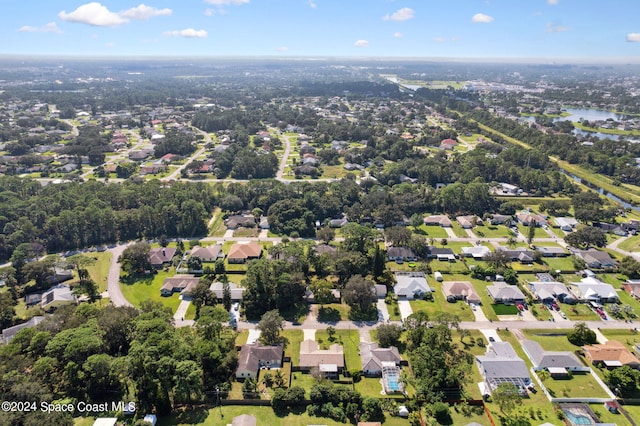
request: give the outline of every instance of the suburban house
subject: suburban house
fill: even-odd
[[[544,303],[550,303],[557,299],[561,302],[573,304],[577,302],[564,283],[553,281],[550,282],[546,281],[536,281],[534,282],[529,282],[528,285],[531,292],[535,297],[535,299]]]
[[[299,365],[301,369],[305,370],[318,369],[323,376],[335,377],[345,368],[344,356],[344,351],[342,346],[338,344],[332,344],[327,350],[319,349],[319,344],[314,340],[307,339],[300,343]]]
[[[621,342],[613,340],[609,340],[604,344],[586,345],[582,347],[585,356],[593,365],[602,365],[608,368],[615,368],[623,366],[628,366],[636,369],[640,368],[640,360]]]
[[[348,224],[349,222],[345,215],[343,215],[339,218],[336,218],[329,220],[328,225],[332,228],[341,228]]]
[[[176,292],[180,292],[184,296],[190,294],[192,290],[196,287],[199,281],[199,278],[192,275],[186,274],[180,274],[165,279],[162,286],[160,290],[162,296],[170,296]]]
[[[495,303],[512,304],[519,303],[523,303],[526,298],[520,289],[516,286],[509,285],[503,282],[494,282],[493,285],[487,286],[487,291],[489,295]]]
[[[163,265],[171,263],[172,260],[175,255],[177,250],[176,248],[161,247],[159,248],[154,248],[150,249],[148,257],[151,264],[154,268],[159,269],[163,267]]]
[[[54,267],[52,273],[45,277],[45,281],[50,285],[56,285],[69,280],[73,279],[73,271],[71,270]]]
[[[416,253],[410,248],[404,247],[387,247],[387,254],[388,260],[393,261],[399,262],[406,261],[416,261],[417,257]]]
[[[586,366],[570,351],[545,351],[538,342],[530,340],[523,340],[522,345],[524,351],[532,362],[534,371],[546,370],[550,373],[552,377],[567,377],[568,371],[589,372],[590,368]]]
[[[72,292],[70,287],[64,284],[60,284],[51,288],[42,294],[41,302],[40,303],[43,310],[48,311],[64,305],[73,304],[77,304],[77,297]]]
[[[562,230],[566,232],[572,232],[577,225],[578,223],[576,219],[571,217],[559,217],[555,218],[555,224]]]
[[[36,326],[46,318],[45,316],[34,316],[26,322],[10,327],[3,329],[0,335],[0,343],[8,344],[19,331],[25,328],[32,328]]]
[[[588,250],[575,250],[574,253],[575,256],[583,260],[588,267],[594,269],[607,269],[615,267],[616,263],[607,252],[601,251],[594,249],[590,249]]]
[[[461,225],[462,228],[466,229],[470,229],[477,225],[479,225],[483,224],[483,223],[482,219],[475,215],[468,215],[464,216],[457,216],[456,218],[457,222]]]
[[[588,277],[583,279],[579,282],[572,282],[569,287],[576,299],[586,302],[613,303],[618,301],[618,296],[616,290],[612,285],[602,282],[594,277]]]
[[[534,252],[525,248],[519,248],[511,249],[504,247],[499,247],[496,249],[505,253],[511,261],[518,261],[523,264],[530,264],[534,262],[535,256]]]
[[[230,263],[246,263],[247,261],[260,258],[262,254],[262,246],[256,242],[252,241],[250,242],[240,242],[235,244],[231,247],[227,256],[227,261]]]
[[[240,227],[246,227],[251,228],[256,226],[256,221],[254,216],[250,214],[244,214],[240,215],[234,215],[227,218],[224,223],[228,230],[229,229],[234,230]]]
[[[628,293],[635,298],[640,300],[640,280],[627,280],[626,282],[622,284],[622,288]]]
[[[229,281],[229,288],[232,302],[239,302],[243,300],[243,295],[245,288],[237,286],[238,285]],[[210,285],[210,289],[218,300],[223,300],[224,286],[223,282],[215,282]]]
[[[458,300],[462,300],[468,303],[480,304],[481,300],[471,282],[457,281],[446,281],[442,283],[442,290],[448,302],[454,303]]]
[[[499,182],[498,184],[497,191],[498,189],[498,194],[507,195],[517,195],[523,191],[518,187],[518,186],[504,182]]]
[[[471,257],[475,259],[482,259],[486,256],[491,252],[489,248],[485,246],[481,245],[470,247],[462,247],[462,254],[466,257]]]
[[[561,247],[546,247],[536,246],[535,250],[540,253],[541,253],[542,257],[564,257],[568,256],[568,253]]]
[[[380,348],[376,342],[360,342],[360,354],[362,365],[362,371],[365,376],[375,377],[379,377],[382,375],[383,367],[383,363],[391,362],[395,365],[400,365],[401,360],[402,360],[397,348],[393,346],[386,348]]]
[[[448,261],[453,262],[456,258],[454,253],[451,248],[441,248],[433,246],[428,246],[428,258],[432,259],[434,258],[440,261]]]
[[[507,223],[505,222],[510,221],[514,218],[512,216],[508,215],[497,214],[493,214],[489,221],[491,225],[497,225]]]
[[[430,226],[452,227],[452,223],[448,216],[444,215],[432,215],[434,216],[429,216],[424,218],[423,220],[425,225]]]
[[[260,368],[281,368],[282,364],[284,351],[282,345],[263,346],[257,342],[252,344],[246,344],[241,347],[238,362],[238,366],[236,370],[236,378],[240,379],[249,378],[257,378]]]
[[[327,244],[319,244],[313,248],[318,255],[321,255],[325,253],[334,253],[338,250],[336,248]]]
[[[458,143],[456,140],[452,139],[445,139],[441,141],[439,148],[441,150],[453,150],[456,145],[457,147]]]
[[[331,289],[331,291],[332,299],[330,303],[340,303],[341,299],[341,294],[340,290],[336,289]],[[313,304],[317,303],[317,302],[314,295],[312,291],[311,291],[307,288],[306,292],[305,293],[305,299],[308,303]]]
[[[192,257],[196,257],[200,258],[204,262],[214,262],[220,259],[224,259],[224,254],[222,251],[222,244],[216,244],[209,246],[205,247],[197,246],[192,249],[190,254]]]
[[[395,278],[397,283],[394,287],[394,292],[399,299],[405,299],[410,300],[416,298],[421,298],[423,294],[431,293],[431,290],[427,282],[425,274],[422,272],[395,272]]]
[[[374,377],[382,377],[383,387],[386,394],[397,392],[404,392],[404,385],[400,379],[400,365],[401,359],[397,347],[379,348],[377,343],[370,343],[362,342],[360,345],[360,351],[362,366],[362,371],[365,376]]]
[[[493,391],[502,383],[513,383],[518,389],[520,394],[526,394],[528,387],[532,385],[528,369],[524,361],[518,357],[511,345],[507,342],[491,342],[488,347],[485,355],[481,356],[476,356],[476,362],[489,392]]]
[[[533,214],[528,212],[521,212],[516,215],[516,217],[521,224],[525,226],[529,226],[534,221],[536,226],[542,226],[547,224],[547,220],[542,216],[537,214]]]

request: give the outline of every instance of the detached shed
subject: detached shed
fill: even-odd
[[[434,278],[437,280],[435,281],[442,282],[443,280],[443,276],[441,272],[437,271],[435,272],[434,273]]]

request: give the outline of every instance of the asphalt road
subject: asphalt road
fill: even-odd
[[[117,260],[127,246],[132,243],[128,243],[123,245],[119,245],[114,248],[108,250],[112,255],[112,257],[107,280],[107,290],[112,304],[116,306],[133,306],[124,296],[120,288],[119,278],[120,276],[120,264]]]

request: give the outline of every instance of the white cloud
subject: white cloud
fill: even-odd
[[[75,10],[69,13],[62,11],[58,14],[59,18],[65,21],[85,24],[93,26],[107,27],[116,26],[128,23],[131,20],[145,20],[155,16],[167,16],[172,14],[172,10],[167,8],[163,9],[159,9],[141,4],[137,6],[117,13],[111,11],[105,6],[97,2],[91,2],[80,6]]]
[[[628,35],[627,33],[626,40],[628,42],[640,42],[640,33],[629,33]]]
[[[441,37],[435,37],[433,40],[434,42],[439,43],[443,43],[447,40],[445,38]]]
[[[369,45],[369,41],[362,39],[358,40],[354,43],[354,46],[359,47],[368,47]]]
[[[80,6],[75,10],[69,13],[63,11],[58,14],[59,18],[65,21],[77,23],[81,23],[94,26],[102,26],[104,27],[115,26],[127,23],[128,19],[122,17],[118,14],[110,11],[108,8],[97,2],[92,2]]]
[[[561,32],[565,32],[570,30],[570,28],[553,22],[551,22],[546,25],[546,32],[553,33]]]
[[[551,5],[557,5],[559,2],[559,0],[547,0],[547,3]]]
[[[166,36],[173,37],[196,38],[203,38],[207,37],[207,30],[196,30],[192,28],[188,28],[188,29],[169,31],[162,33]]]
[[[481,13],[476,13],[472,18],[472,22],[477,23],[489,23],[495,20],[494,19],[494,18],[488,15]]]
[[[112,42],[108,42],[104,44],[105,47],[110,48],[114,47],[115,45],[116,44]]]
[[[152,17],[159,16],[168,16],[172,14],[172,10],[167,8],[163,9],[159,9],[145,5],[146,4],[140,4],[139,6],[125,10],[119,13],[120,16],[127,19],[140,20],[146,20]]]
[[[313,9],[316,9],[317,8],[317,4],[312,0],[308,0],[308,2],[309,6]]]
[[[403,37],[403,34],[399,32],[394,32],[393,35],[394,38],[399,38]]]
[[[402,21],[409,20],[413,18],[415,13],[413,9],[406,7],[398,10],[390,15],[388,14],[383,17],[383,20]]]
[[[238,5],[247,4],[251,1],[249,0],[205,0],[206,3],[219,6]]]
[[[210,8],[206,8],[208,9],[205,9],[204,14],[206,16],[213,16],[215,14],[215,10]]]
[[[286,52],[290,49],[289,48],[285,46],[282,46],[275,49],[279,52]]]
[[[51,22],[39,27],[27,26],[20,27],[17,31],[20,32],[32,32],[55,33],[63,33],[57,26],[56,22]]]

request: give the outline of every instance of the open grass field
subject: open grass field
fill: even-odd
[[[572,321],[596,321],[601,318],[591,309],[587,306],[583,304],[570,305],[564,304],[560,304],[560,310],[566,314],[568,319]]]
[[[180,303],[179,294],[175,293],[169,297],[165,297],[161,296],[160,292],[164,279],[172,276],[176,273],[173,268],[168,272],[160,271],[153,275],[145,276],[137,278],[130,283],[125,283],[121,281],[120,286],[123,294],[127,300],[137,307],[139,307],[143,301],[148,300],[157,301],[170,308],[174,313]]]
[[[553,351],[569,351],[573,352],[579,349],[579,347],[572,344],[567,340],[566,335],[571,329],[555,329],[551,330],[547,329],[525,329],[521,331],[528,339],[536,341],[541,345],[543,349]]]
[[[417,232],[421,235],[425,236],[427,239],[432,238],[438,239],[447,238],[448,235],[445,229],[439,226],[432,226],[422,225],[418,227],[418,230],[424,232]]]
[[[282,417],[276,415],[271,407],[231,406],[223,406],[207,409],[194,409],[170,416],[159,418],[156,426],[190,426],[194,425],[207,426],[223,426],[231,423],[234,417],[244,414],[249,414],[255,416],[257,420],[256,426],[303,426],[315,424],[322,424],[328,426],[338,426],[343,424],[327,418],[311,417],[305,412],[298,414],[292,414]],[[397,417],[393,417],[387,416],[383,424],[386,426],[409,426],[408,420]]]
[[[359,176],[359,171],[349,171],[345,169],[343,164],[339,164],[337,165],[322,165],[321,170],[323,171],[319,178],[328,179],[340,179],[344,177],[349,173],[352,173]]]
[[[299,365],[300,342],[301,343],[304,335],[302,330],[296,330],[288,329],[281,332],[281,336],[285,337],[288,341],[287,345],[285,349],[285,355],[290,357],[293,365]],[[246,343],[246,337],[245,340]]]
[[[625,251],[633,252],[640,251],[640,235],[636,235],[628,238],[624,241],[619,244],[618,247],[619,248]]]
[[[571,258],[572,257],[560,257],[556,258],[552,257],[543,258],[543,262],[548,266],[551,271],[559,270],[564,271],[575,271],[576,269]]]
[[[501,225],[488,225],[484,225],[478,226],[473,229],[473,233],[480,238],[508,238],[514,236],[513,232],[505,226]]]
[[[581,397],[588,398],[608,398],[609,396],[605,390],[600,386],[591,373],[574,373],[572,377],[568,379],[557,379],[549,378],[542,382],[552,397],[564,398],[577,398]]]
[[[333,342],[329,341],[329,336],[325,330],[316,330],[316,341],[320,344],[321,348],[327,348],[332,344],[337,343],[342,345],[344,350],[345,366],[347,370],[361,369],[361,360],[359,354],[359,348],[360,338],[357,330],[336,330]]]
[[[85,256],[94,260],[94,262],[86,267],[92,280],[98,285],[99,292],[104,292],[107,288],[107,281],[108,273],[112,256],[110,252],[96,252],[94,253],[87,253]]]
[[[424,311],[432,318],[436,317],[439,313],[447,313],[456,315],[462,321],[474,321],[474,315],[469,305],[460,300],[455,303],[447,302],[442,291],[442,284],[438,282],[431,282],[431,279],[428,284],[437,291],[433,293],[434,301],[416,300],[409,301],[413,312]]]

